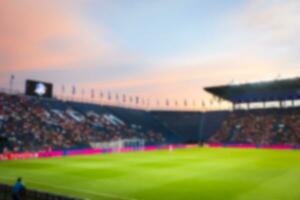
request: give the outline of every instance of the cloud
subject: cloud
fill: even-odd
[[[235,56],[222,59],[199,61],[196,58],[194,64],[191,60],[189,65],[164,66],[156,67],[161,69],[150,73],[140,74],[136,76],[119,80],[115,80],[98,82],[92,82],[79,85],[86,88],[95,88],[99,90],[107,90],[119,92],[128,92],[156,98],[177,98],[182,99],[186,98],[205,99],[209,98],[208,94],[202,90],[204,87],[208,86],[228,84],[233,80],[240,82],[248,82],[268,78],[276,78],[280,73],[287,71],[279,67],[283,64],[278,61],[267,61],[254,56],[245,55],[238,58],[234,57]],[[170,63],[180,63],[177,58],[176,61],[170,61]]]
[[[99,65],[99,67],[109,65],[111,66],[132,61],[132,56],[123,52],[115,43],[105,40],[107,32],[103,27],[96,27],[90,26],[86,22],[76,6],[77,4],[66,1],[63,3],[59,1],[46,1],[27,0],[23,1],[11,0],[2,0],[0,3],[0,24],[1,28],[0,37],[0,56],[1,72],[7,71],[20,70],[50,69],[71,67],[74,65],[83,67],[85,63],[94,63]],[[113,59],[116,57],[120,59]]]
[[[239,24],[238,28],[242,29],[248,35],[247,39],[249,39],[252,46],[257,44],[260,53],[268,51],[268,53],[275,57],[284,57],[287,59],[293,60],[299,63],[299,58],[298,54],[300,47],[300,40],[299,36],[300,32],[300,1],[294,0],[287,0],[283,1],[275,0],[249,0],[243,9],[237,13],[236,17],[238,20]]]

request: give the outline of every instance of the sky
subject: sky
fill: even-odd
[[[209,86],[228,84],[233,82],[240,83],[270,79],[300,76],[300,11],[300,1],[294,0],[141,0],[0,0],[0,88],[7,88],[11,74],[15,75],[14,88],[23,91],[25,79],[34,79],[54,83],[54,93],[60,96],[62,84],[66,89],[66,93],[71,93],[72,86],[76,86],[77,91],[94,89],[97,93],[101,91],[121,94],[136,95],[155,100],[171,99],[181,101],[185,99],[199,101],[210,101],[210,97],[202,88]]]

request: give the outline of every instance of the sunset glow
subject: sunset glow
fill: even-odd
[[[78,99],[83,88],[87,93],[93,88],[98,95],[99,91],[130,95],[137,95],[155,101],[168,99],[182,101],[186,99],[199,102],[209,102],[211,97],[203,91],[203,87],[221,84],[227,84],[233,81],[242,82],[247,82],[279,77],[300,76],[300,59],[299,55],[300,43],[299,35],[300,31],[300,1],[292,0],[281,1],[247,0],[230,1],[168,0],[141,1],[127,0],[106,1],[102,0],[23,0],[0,0],[0,88],[8,88],[9,81],[11,74],[15,76],[14,88],[23,92],[25,79],[36,79],[54,83],[54,91],[56,95],[61,95],[61,87],[66,86],[66,95],[70,95],[72,86],[76,86]]]

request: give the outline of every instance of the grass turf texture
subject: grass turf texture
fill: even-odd
[[[85,199],[96,200],[216,200],[291,200],[300,199],[300,151],[291,151],[231,149],[216,149],[199,148],[171,151],[137,152],[122,154],[117,154],[86,156],[68,157],[47,159],[16,161],[0,161],[0,182],[12,184],[18,176],[22,176],[27,187],[57,193],[81,197]]]

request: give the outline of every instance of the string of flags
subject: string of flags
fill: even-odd
[[[184,109],[195,108],[193,109],[200,108],[204,108],[213,106],[222,103],[222,99],[214,96],[208,100],[199,100],[191,99],[183,98],[185,99],[159,98],[156,99],[152,98],[147,98],[140,95],[132,95],[123,93],[108,91],[101,90],[97,92],[95,89],[90,89],[87,95],[85,92],[85,89],[82,88],[80,94],[76,91],[78,90],[75,85],[71,85],[71,91],[70,91],[72,99],[76,99],[77,95],[81,95],[82,100],[88,99],[96,102],[103,103],[113,104],[114,103],[119,104],[130,105],[139,107],[143,107],[174,108],[180,108]],[[61,90],[61,95],[63,99],[67,94],[65,85],[62,85]]]
[[[213,96],[208,100],[199,100],[184,98],[185,99],[167,98],[151,98],[140,95],[127,94],[118,92],[107,91],[103,90],[98,91],[92,88],[93,89],[86,90],[86,88],[77,88],[75,84],[68,87],[64,86],[66,85],[61,85],[59,95],[56,95],[63,99],[67,99],[83,101],[91,101],[106,104],[115,104],[127,106],[143,107],[171,108],[179,108],[183,109],[212,107],[218,104],[220,105],[223,101],[220,97]],[[12,90],[15,77],[14,75],[11,75],[9,79],[10,86],[10,90]]]

